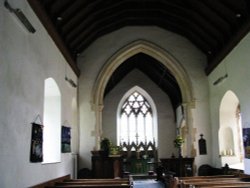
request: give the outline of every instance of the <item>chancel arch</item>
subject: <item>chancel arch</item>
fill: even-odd
[[[92,101],[93,109],[96,115],[96,125],[95,129],[96,137],[96,148],[99,148],[99,143],[102,132],[102,113],[104,96],[105,88],[109,80],[116,69],[127,59],[139,53],[143,53],[148,55],[155,59],[159,62],[163,64],[174,76],[180,88],[182,97],[182,103],[186,120],[188,126],[187,130],[191,130],[193,126],[191,115],[191,110],[194,106],[194,103],[192,87],[189,77],[185,70],[177,60],[166,51],[160,47],[150,42],[143,40],[138,40],[126,46],[121,49],[117,52],[107,61],[102,69],[98,75],[93,88],[92,93]],[[192,146],[191,139],[187,139],[190,141],[186,143],[188,146]],[[186,133],[192,138],[192,131],[188,132]],[[190,155],[190,153],[186,153],[186,155]]]

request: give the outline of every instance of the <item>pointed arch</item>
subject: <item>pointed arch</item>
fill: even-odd
[[[146,102],[150,104],[149,105],[151,111],[152,121],[148,123],[149,127],[151,124],[152,128],[151,130],[152,136],[152,138],[148,139],[150,138],[145,137],[144,143],[146,139],[149,143],[150,140],[153,144],[155,141],[156,147],[157,145],[158,135],[157,116],[157,111],[156,106],[152,98],[145,90],[138,86],[133,86],[135,87],[130,88],[123,96],[120,101],[118,105],[117,112],[117,143],[119,146],[120,142],[120,134],[121,128],[120,130],[121,122],[121,111],[122,107],[127,99],[136,92],[140,94],[144,99],[145,97]],[[145,131],[145,135],[144,136],[148,134]],[[146,129],[144,130],[147,131]]]
[[[129,44],[121,49],[117,52],[107,61],[98,75],[93,88],[92,93],[92,107],[95,112],[96,116],[96,147],[99,148],[99,143],[100,137],[102,133],[102,114],[104,95],[105,88],[110,78],[116,69],[127,59],[139,53],[144,53],[154,58],[161,63],[174,75],[177,82],[179,86],[181,91],[184,110],[186,121],[191,131],[193,126],[193,122],[191,116],[191,109],[194,108],[194,102],[192,85],[188,75],[185,70],[177,60],[169,53],[165,50],[158,46],[150,42],[143,40],[138,40]],[[192,137],[192,132],[190,132],[189,136]],[[190,147],[193,144],[189,143]]]
[[[180,87],[182,95],[183,103],[192,103],[194,106],[193,100],[194,102],[192,90],[192,86],[188,75],[185,70],[177,60],[166,51],[160,47],[150,42],[143,40],[137,40],[128,45],[121,49],[116,53],[107,61],[102,69],[98,75],[98,76],[92,91],[92,99],[94,105],[103,105],[103,99],[105,88],[107,84],[109,79],[112,75],[115,70],[127,59],[139,53],[144,53],[154,58],[164,65],[175,77]]]
[[[221,101],[220,106],[220,126],[218,134],[219,136],[219,147],[222,158],[222,165],[228,164],[231,165],[243,163],[243,153],[242,134],[242,130],[240,114],[240,103],[238,98],[234,92],[230,90],[228,90],[224,95]]]

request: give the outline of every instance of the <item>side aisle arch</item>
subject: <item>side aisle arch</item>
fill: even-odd
[[[191,130],[193,126],[191,125],[193,124],[191,116],[191,110],[194,106],[194,101],[193,97],[192,86],[189,77],[184,69],[177,60],[166,51],[160,47],[150,42],[143,40],[138,40],[129,44],[114,54],[105,64],[99,74],[95,82],[92,92],[92,106],[96,116],[96,124],[95,128],[96,134],[96,146],[99,150],[99,145],[100,139],[102,132],[102,114],[104,94],[105,88],[110,78],[115,70],[127,59],[139,53],[144,53],[154,58],[164,65],[175,77],[180,88],[182,95],[183,106],[184,110],[184,114],[188,127],[187,134],[189,133],[191,139],[193,131],[188,132],[189,128]],[[191,146],[193,143],[186,143]]]

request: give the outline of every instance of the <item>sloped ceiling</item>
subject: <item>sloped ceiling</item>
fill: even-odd
[[[79,70],[75,62],[78,55],[84,51],[89,45],[99,37],[126,26],[156,26],[180,34],[188,39],[207,56],[207,65],[204,71],[209,74],[250,29],[250,0],[28,0],[28,1],[54,40],[58,47],[63,53],[68,62],[78,75],[80,74]],[[148,67],[135,64],[132,68],[138,68],[146,74],[170,96],[180,96],[179,89],[172,89],[176,86],[175,81],[171,81],[168,76],[164,77],[161,69],[158,63],[148,64]],[[106,93],[114,87],[131,68],[122,66],[118,71],[120,73],[113,77],[113,81],[107,86]],[[141,54],[136,58],[140,57],[142,62],[144,57],[147,62],[151,58]],[[180,99],[173,98],[173,104],[181,103]],[[127,66],[131,66],[131,63],[126,63]],[[151,59],[150,62],[156,61]]]

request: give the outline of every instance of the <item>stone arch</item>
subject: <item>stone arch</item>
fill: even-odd
[[[179,85],[181,91],[185,117],[188,125],[190,129],[192,129],[193,122],[191,120],[191,110],[194,106],[194,102],[192,85],[188,75],[185,70],[182,66],[172,55],[162,48],[150,42],[143,40],[138,40],[129,44],[121,49],[117,52],[107,61],[98,75],[93,88],[92,93],[92,101],[93,109],[96,114],[96,145],[98,149],[98,145],[102,131],[102,117],[103,101],[105,88],[110,78],[115,70],[127,59],[139,53],[144,53],[154,58],[161,63],[174,75],[176,80]],[[190,135],[192,133],[190,130]],[[191,145],[191,143],[188,144]]]

